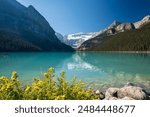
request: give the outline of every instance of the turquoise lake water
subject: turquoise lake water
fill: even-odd
[[[27,83],[32,81],[34,76],[35,77],[42,77],[44,72],[50,67],[54,67],[55,69],[56,75],[57,73],[58,75],[61,70],[65,70],[66,72],[67,80],[71,81],[70,80],[75,76],[80,80],[82,80],[88,84],[88,86],[92,86],[96,89],[101,87],[106,88],[113,86],[120,87],[124,85],[128,82],[132,82],[147,88],[150,88],[150,54],[140,54],[110,53],[88,52],[78,52],[76,53],[0,53],[0,75],[10,76],[11,71],[17,71],[19,78],[23,82]]]

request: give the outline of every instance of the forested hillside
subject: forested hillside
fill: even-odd
[[[90,51],[150,51],[150,23],[149,23],[144,25],[140,28],[135,30],[130,30],[120,33],[117,34],[112,36],[107,37],[101,42],[97,44],[93,47],[87,50]]]

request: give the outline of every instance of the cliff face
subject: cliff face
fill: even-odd
[[[32,44],[32,46],[34,46],[38,47],[38,50],[43,51],[72,51],[74,50],[70,47],[60,42],[56,36],[54,31],[46,20],[33,6],[25,7],[19,3],[15,0],[0,0],[0,31],[6,31],[8,35],[15,35],[14,37],[18,36],[18,41],[23,41]],[[3,39],[0,36],[1,40],[6,40],[5,39],[3,35]],[[11,51],[11,46],[10,49],[7,51]],[[10,41],[14,39],[9,39]],[[24,52],[26,50],[25,48]],[[12,44],[13,46],[13,41]]]

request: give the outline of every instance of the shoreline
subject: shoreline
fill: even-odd
[[[91,52],[92,54],[92,52],[105,53],[125,53],[138,54],[150,54],[150,51],[75,51],[78,52]]]
[[[83,51],[75,50],[77,51],[67,52],[69,51],[64,52],[66,51],[61,52],[63,51],[9,51],[11,52],[7,51],[2,52],[4,51],[0,51],[0,55],[6,55],[3,53],[34,53],[32,52],[39,53],[56,53],[54,52],[59,53],[72,53],[85,52],[92,52],[90,53],[94,52],[105,53],[136,53],[134,54],[138,53],[137,54],[143,53],[141,54],[150,54],[150,51],[87,51],[89,50],[85,51],[87,50]]]
[[[147,90],[144,88],[135,84],[128,82],[127,84],[121,87],[110,87],[102,91],[101,89],[99,90],[94,90],[93,93],[94,94],[98,95],[101,100],[150,100],[150,88]]]

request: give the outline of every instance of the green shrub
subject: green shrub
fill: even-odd
[[[0,79],[0,100],[88,100],[99,99],[99,97],[93,94],[92,93],[92,89],[90,88],[85,88],[85,84],[81,81],[77,81],[76,77],[73,78],[72,82],[67,82],[65,78],[65,71],[61,71],[59,78],[58,79],[54,73],[54,68],[49,68],[47,72],[45,74],[44,72],[44,77],[39,79],[34,79],[33,83],[30,85],[23,86],[21,85],[19,80],[17,79],[18,77],[16,72],[12,72],[12,75],[10,79],[4,76],[1,76]]]

